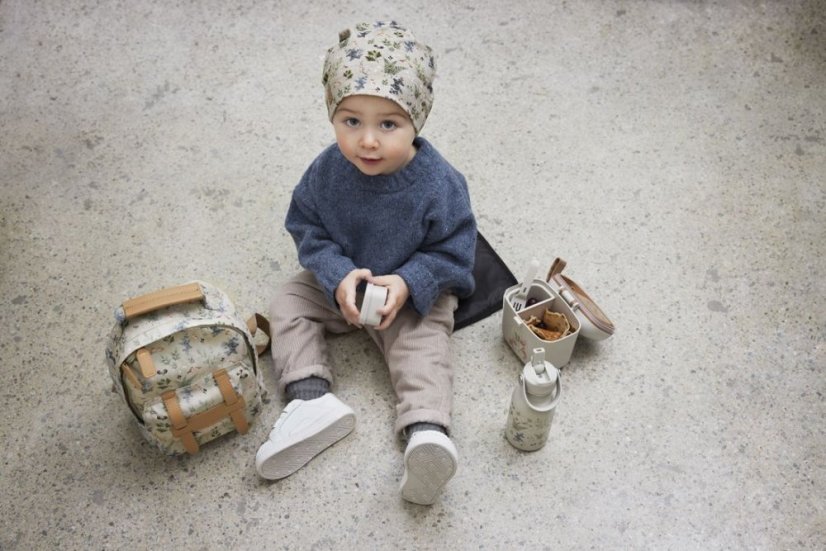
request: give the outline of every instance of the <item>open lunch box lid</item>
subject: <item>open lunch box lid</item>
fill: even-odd
[[[574,281],[561,273],[567,264],[562,258],[556,258],[552,264],[545,281],[555,287],[560,297],[567,302],[577,317],[581,325],[580,332],[584,337],[595,340],[602,340],[612,335],[615,330],[615,326],[607,316],[596,304],[586,292]]]

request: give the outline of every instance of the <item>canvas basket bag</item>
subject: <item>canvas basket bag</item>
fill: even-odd
[[[245,323],[226,294],[208,283],[195,281],[180,286],[164,289],[125,301],[115,312],[116,321],[106,347],[106,359],[115,390],[127,404],[145,438],[168,455],[197,453],[202,445],[222,435],[235,431],[245,434],[260,411],[266,392],[257,359],[269,346],[269,324],[263,316],[255,314]],[[260,340],[267,339],[256,347],[256,334]]]

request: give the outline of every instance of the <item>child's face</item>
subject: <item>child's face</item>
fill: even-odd
[[[343,155],[363,173],[370,176],[391,174],[402,168],[414,157],[416,152],[413,142],[416,132],[411,120],[405,111],[396,102],[375,96],[355,95],[346,97],[339,105],[332,120],[339,148]]]

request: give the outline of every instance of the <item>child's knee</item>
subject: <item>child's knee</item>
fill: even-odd
[[[269,308],[270,318],[274,323],[289,321],[307,314],[306,303],[306,296],[313,291],[304,283],[294,279],[284,283],[278,287],[270,302]]]

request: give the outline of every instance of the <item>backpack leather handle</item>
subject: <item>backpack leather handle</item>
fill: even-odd
[[[201,301],[205,299],[201,286],[195,282],[179,286],[167,288],[130,299],[124,302],[122,306],[126,320],[169,306],[178,304]]]

